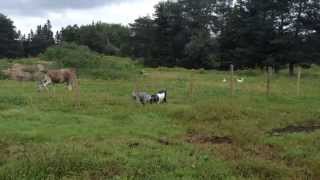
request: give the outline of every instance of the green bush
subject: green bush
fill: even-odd
[[[1,72],[0,73],[0,80],[4,80],[8,78],[8,77]]]
[[[8,59],[0,59],[0,70],[4,70],[8,68],[9,66],[10,68],[10,63]]]
[[[94,67],[97,62],[100,56],[96,53],[91,51],[88,47],[84,46],[80,46],[73,43],[63,43],[60,45],[51,47],[46,50],[45,53],[41,55],[41,58],[47,61],[54,61],[60,65],[62,67],[70,67],[77,68],[90,67],[88,66]]]
[[[92,67],[80,69],[80,71],[81,75],[88,76],[92,78],[99,79],[130,79],[134,78],[138,76],[141,68],[131,60],[129,59],[117,57],[109,56],[103,56],[105,57],[101,57],[97,63],[97,67],[94,68],[90,68]]]
[[[7,79],[7,76],[1,71],[8,69],[10,67],[9,60],[7,59],[0,59],[0,80]]]
[[[136,63],[134,63],[131,59],[127,58],[100,55],[94,52],[90,51],[88,47],[84,46],[80,46],[76,44],[72,43],[62,43],[61,45],[52,47],[47,49],[47,51],[40,57],[44,60],[54,62],[60,67],[72,67],[77,69],[81,76],[93,78],[98,79],[130,79],[134,77],[139,74],[139,69]]]

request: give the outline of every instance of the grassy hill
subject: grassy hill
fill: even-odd
[[[296,97],[296,79],[288,77],[286,71],[272,76],[270,97],[266,97],[265,88],[265,74],[259,71],[246,71],[236,72],[236,76],[245,78],[244,83],[237,83],[235,96],[231,97],[228,83],[223,83],[221,79],[229,77],[227,73],[214,71],[159,68],[155,69],[144,68],[144,75],[139,74],[142,67],[120,58],[106,57],[106,67],[98,69],[80,69],[80,97],[74,92],[68,92],[62,84],[52,88],[49,93],[45,92],[37,93],[35,82],[19,82],[8,80],[0,80],[0,179],[164,179],[318,179],[320,175],[320,155],[319,151],[320,123],[320,96],[319,67],[303,71],[302,82],[302,96]],[[135,103],[130,96],[135,87],[150,93],[164,88],[168,90],[168,104],[142,106]],[[9,66],[7,62],[1,60],[2,67]]]

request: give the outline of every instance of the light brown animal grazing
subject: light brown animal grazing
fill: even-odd
[[[67,86],[70,91],[77,86],[77,79],[75,69],[58,69],[54,70],[48,70],[44,76],[42,80],[39,81],[39,90],[46,89],[48,90],[48,85],[51,84],[66,83]]]

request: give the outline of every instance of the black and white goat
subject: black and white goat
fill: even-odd
[[[167,92],[166,90],[162,90],[157,93],[153,95],[151,95],[151,99],[150,101],[151,105],[153,103],[161,104],[159,103],[166,103],[167,101]]]

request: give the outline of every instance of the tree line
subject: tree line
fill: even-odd
[[[270,1],[262,0],[200,0],[196,1],[192,0],[179,0],[174,2],[170,1],[162,2],[155,6],[155,12],[154,17],[142,17],[138,19],[131,25],[131,29],[134,34],[133,39],[133,56],[144,58],[146,64],[152,66],[180,66],[190,68],[216,68],[223,69],[227,68],[230,64],[234,64],[236,68],[251,68],[271,66],[278,70],[289,65],[291,75],[294,71],[294,66],[298,64],[306,66],[312,63],[318,63],[320,56],[320,0],[274,0]]]
[[[78,25],[68,26],[55,33],[52,32],[52,26],[49,20],[43,25],[38,25],[35,31],[31,30],[30,33],[22,35],[20,31],[16,31],[13,21],[0,13],[0,58],[34,57],[42,53],[49,47],[55,45],[59,45],[64,42],[88,46],[92,50],[102,54],[114,55],[129,56],[129,28],[118,24],[110,24],[98,22],[87,25],[79,26]]]
[[[176,1],[165,1],[158,3],[155,7],[155,12],[153,16],[140,17],[128,26],[98,22],[83,26],[73,25],[68,26],[55,33],[52,33],[50,21],[43,25],[37,27],[36,32],[31,31],[27,36],[16,32],[12,21],[3,15],[0,16],[0,57],[6,57],[35,56],[43,52],[47,47],[64,42],[72,42],[87,46],[92,50],[101,53],[111,55],[129,56],[142,61],[145,65],[153,67],[162,66],[172,67],[177,66],[189,68],[226,69],[230,64],[234,64],[236,68],[263,68],[267,66],[273,66],[276,71],[288,65],[292,75],[296,64],[307,66],[307,65],[319,62],[320,54],[320,0],[275,0],[271,1],[259,0],[178,0]]]
[[[16,31],[15,25],[13,25],[13,21],[4,15],[0,13],[0,58],[14,58],[23,57],[36,56],[45,51],[47,47],[54,45],[55,41],[53,37],[53,33],[51,30],[51,24],[49,20],[43,25],[38,25],[35,33],[32,29],[28,35],[22,35],[20,31]]]

